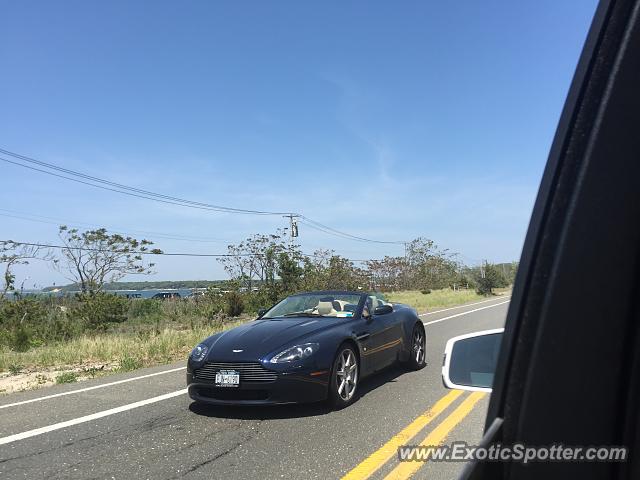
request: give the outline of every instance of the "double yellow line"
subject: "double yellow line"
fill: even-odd
[[[341,480],[363,480],[368,478],[389,461],[392,457],[396,456],[399,447],[405,445],[458,398],[464,393],[460,390],[452,390],[439,400],[428,410],[419,416],[382,446],[344,476]],[[419,446],[429,446],[441,444],[454,427],[460,423],[472,410],[475,405],[485,394],[481,392],[473,392],[421,441]],[[384,480],[396,480],[409,478],[425,463],[421,462],[403,462],[398,465],[386,476]]]

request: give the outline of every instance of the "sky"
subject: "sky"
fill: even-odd
[[[369,239],[403,241],[423,236],[456,253],[468,264],[518,260],[553,135],[597,3],[593,0],[520,2],[350,1],[298,2],[228,1],[84,1],[0,2],[0,148],[119,183],[172,196],[238,208],[297,212],[336,229]],[[57,224],[75,225],[85,229],[100,227],[149,239],[166,252],[224,253],[227,246],[255,233],[270,233],[288,225],[280,216],[235,215],[191,209],[129,197],[56,178],[0,161],[0,240],[57,243]],[[352,259],[402,255],[402,245],[366,243],[331,236],[300,224],[299,242],[306,253],[325,247]],[[219,279],[227,277],[215,258],[162,258],[156,261],[155,276],[128,280]],[[28,287],[69,283],[46,264],[35,262],[17,270],[17,281]]]

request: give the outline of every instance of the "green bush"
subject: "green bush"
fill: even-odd
[[[425,289],[421,290],[421,293],[427,295],[425,294],[429,294],[431,293],[431,289]]]
[[[18,375],[21,371],[23,367],[21,364],[13,363],[8,366],[8,369],[11,375]]]
[[[229,292],[225,297],[225,301],[226,305],[225,312],[228,316],[233,317],[239,316],[243,313],[244,309],[244,302],[242,296],[237,292]]]
[[[502,272],[497,269],[495,265],[488,263],[484,265],[484,271],[482,275],[480,271],[476,275],[476,290],[478,294],[487,296],[492,294],[492,288],[499,288],[508,286],[508,282],[505,278]]]
[[[26,351],[31,347],[35,340],[35,333],[32,328],[42,324],[43,320],[46,316],[46,311],[41,303],[29,298],[12,301],[0,301],[0,343],[8,346],[15,351]]]
[[[112,324],[121,323],[127,320],[127,315],[129,307],[129,303],[127,299],[123,297],[111,294],[102,293],[77,294],[78,304],[72,308],[72,316],[81,319],[88,329],[96,331],[105,330]]]
[[[0,327],[2,330],[15,328],[19,325],[24,325],[32,323],[37,323],[41,318],[45,316],[46,311],[42,303],[30,298],[26,298],[14,301],[0,301]]]
[[[161,315],[163,310],[162,301],[155,299],[133,299],[130,303],[128,314],[129,318],[140,318]]]
[[[57,341],[65,341],[76,337],[82,334],[85,330],[85,326],[81,320],[74,317],[66,311],[59,308],[53,308],[48,313],[42,324],[38,326],[38,331],[33,343],[38,344],[49,343]]]
[[[225,312],[225,297],[216,289],[208,288],[204,296],[200,297],[195,297],[194,300],[200,314],[205,318],[212,320],[216,318],[220,314]]]
[[[11,337],[9,346],[14,350],[20,352],[24,352],[28,350],[31,346],[32,338],[32,334],[29,328],[24,325],[20,324],[13,330]]]
[[[77,374],[74,372],[66,372],[59,374],[56,378],[56,383],[58,384],[73,383],[77,381]]]
[[[142,363],[139,359],[132,357],[128,355],[124,355],[120,360],[119,371],[125,372],[135,370],[142,367]]]
[[[273,299],[273,289],[262,287],[257,292],[247,293],[244,296],[244,311],[255,314],[262,308],[269,308],[277,302],[280,298]]]

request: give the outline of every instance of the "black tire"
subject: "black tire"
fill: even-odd
[[[426,366],[426,333],[424,328],[421,324],[416,323],[412,331],[410,345],[409,358],[403,363],[408,370],[420,370]],[[419,341],[421,350],[418,349],[418,343]]]
[[[339,347],[332,365],[327,402],[334,409],[341,409],[351,404],[355,399],[359,381],[359,372],[360,374],[359,360],[354,347],[348,343],[344,343]],[[346,375],[345,384],[338,383],[338,378],[344,378]],[[348,357],[352,363],[348,363],[347,368],[344,368],[345,361]],[[345,373],[339,374],[340,370]]]

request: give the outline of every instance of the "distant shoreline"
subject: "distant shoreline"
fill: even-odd
[[[105,284],[103,291],[124,291],[161,290],[175,290],[214,287],[220,287],[227,284],[228,280],[185,280],[183,281],[152,281],[130,282],[117,282]],[[40,292],[44,293],[53,292],[73,292],[81,290],[79,285],[75,284],[67,284],[58,286],[54,285],[45,287],[40,290],[29,290],[30,293]]]

